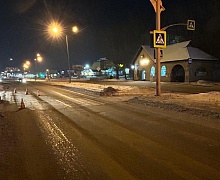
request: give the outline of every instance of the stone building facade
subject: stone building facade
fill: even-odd
[[[161,57],[161,82],[194,82],[199,80],[214,81],[218,81],[220,78],[218,73],[220,69],[216,69],[219,65],[219,60],[197,48],[195,48],[190,46],[190,41],[186,41],[184,42],[178,43],[167,46],[166,48],[162,50],[163,57]],[[150,48],[150,46],[141,46],[132,62],[134,69],[134,80],[139,80],[156,81],[156,61],[154,53],[154,48]]]

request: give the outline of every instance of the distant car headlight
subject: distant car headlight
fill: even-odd
[[[22,79],[22,83],[26,83],[27,80],[26,79]]]

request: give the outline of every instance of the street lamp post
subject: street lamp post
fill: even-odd
[[[24,78],[25,76],[25,70],[29,69],[30,65],[30,61],[29,60],[25,60],[27,61],[23,64],[24,74]]]
[[[68,63],[69,69],[69,83],[71,83],[71,66],[69,56],[69,48],[68,37],[66,34],[66,42],[67,56]],[[73,26],[72,28],[72,32],[75,33],[79,32],[78,31],[78,27],[77,26]]]
[[[68,37],[66,34],[66,44],[67,58],[69,70],[68,75],[69,73],[69,83],[71,83],[71,71],[70,73],[71,69],[71,68],[69,56],[69,48]]]
[[[34,59],[35,63],[35,82],[37,78],[37,62],[41,62],[42,60],[42,56],[38,53],[37,52],[37,57],[38,58]]]
[[[36,82],[37,74],[37,59],[34,59],[35,63],[35,80]]]
[[[56,23],[55,21],[51,23],[48,27],[48,32],[49,36],[53,37],[51,38],[56,38],[58,39],[63,36],[63,28],[61,24],[57,22]],[[68,66],[69,83],[71,83],[71,66],[70,59],[69,50],[69,46],[68,37],[66,33],[65,37],[66,47],[67,56]],[[75,33],[79,32],[78,31],[78,27],[77,26],[73,26],[72,28],[72,32]]]

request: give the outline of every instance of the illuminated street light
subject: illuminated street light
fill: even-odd
[[[58,28],[54,27],[52,30],[55,32],[53,33],[57,33],[58,32]]]
[[[27,60],[25,63],[27,66],[30,66],[30,61]]]
[[[26,69],[30,68],[29,67],[27,64],[23,64],[23,68]]]
[[[60,23],[53,21],[52,22],[48,27],[48,32],[50,37],[54,39],[55,38],[59,39],[63,37],[64,32],[64,28],[62,27],[61,23]],[[71,83],[71,66],[69,56],[69,46],[68,37],[69,36],[65,35],[66,49],[67,54],[67,58],[69,70],[68,72],[69,76],[69,83]],[[72,28],[72,32],[75,33],[77,33],[79,31],[77,26],[73,26]]]
[[[46,69],[46,77],[49,82],[50,80],[50,73],[49,69]]]
[[[69,83],[71,83],[71,71],[70,73],[71,67],[69,57],[69,48],[68,37],[66,34],[66,43],[67,53],[67,57],[69,68]],[[78,27],[77,26],[73,26],[72,28],[72,32],[74,33],[78,33]]]
[[[38,53],[37,56],[37,60],[38,62],[42,62],[43,59],[41,55]]]
[[[30,66],[30,61],[28,60],[27,59],[23,65],[24,72],[27,68],[28,70]]]
[[[42,56],[38,53],[36,54],[36,58],[34,59],[35,63],[35,80],[36,82],[37,74],[37,64],[38,62],[42,62],[43,60]]]
[[[52,39],[59,39],[63,37],[64,29],[61,23],[54,21],[53,21],[48,25],[47,32],[48,36]]]
[[[77,26],[73,26],[72,28],[72,32],[77,33],[79,32],[77,31],[79,31]]]

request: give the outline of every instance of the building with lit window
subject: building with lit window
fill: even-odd
[[[194,82],[199,80],[214,81],[220,81],[220,63],[218,59],[204,52],[197,48],[191,46],[190,41],[186,41],[166,46],[166,48],[161,50],[161,82]],[[150,48],[150,46],[146,46],[142,45],[139,49],[137,53],[132,62],[134,70],[134,80],[139,80],[156,81],[156,63],[155,52],[154,48]]]

